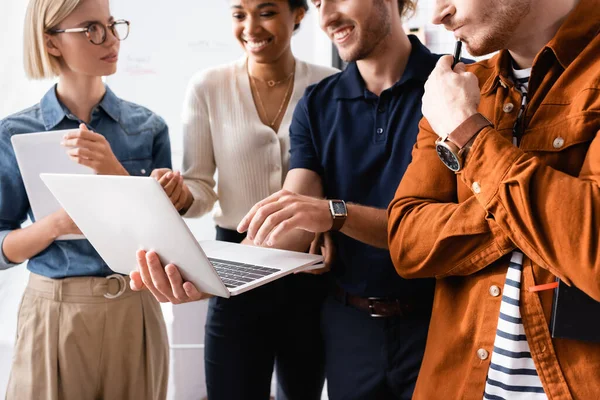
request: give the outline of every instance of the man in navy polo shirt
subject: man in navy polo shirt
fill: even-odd
[[[350,62],[346,70],[308,88],[296,109],[290,130],[291,150],[290,169],[283,190],[258,203],[241,222],[238,231],[248,231],[248,237],[258,245],[289,248],[293,240],[310,242],[314,233],[328,232],[338,254],[332,268],[333,282],[331,295],[323,305],[322,324],[326,348],[326,366],[329,396],[333,399],[364,399],[411,398],[424,350],[432,304],[434,280],[405,280],[397,276],[388,251],[386,209],[411,159],[411,153],[418,131],[424,85],[438,58],[427,50],[417,39],[404,33],[401,17],[416,6],[411,0],[312,0],[319,11],[322,29],[331,37],[343,59]]]

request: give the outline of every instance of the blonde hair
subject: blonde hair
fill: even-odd
[[[28,6],[25,19],[24,34],[24,66],[26,74],[30,79],[38,79],[51,78],[59,75],[59,59],[49,54],[45,46],[45,41],[44,34],[49,30],[54,28],[64,20],[79,4],[82,0],[30,0]]]

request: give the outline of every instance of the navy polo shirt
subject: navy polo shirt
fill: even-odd
[[[383,92],[379,97],[367,90],[356,63],[350,63],[346,70],[309,87],[296,107],[290,130],[290,169],[301,168],[312,170],[321,176],[326,197],[330,199],[341,199],[347,202],[383,209],[387,208],[411,159],[411,152],[418,133],[418,124],[422,117],[421,100],[424,93],[424,84],[440,56],[432,54],[415,36],[409,35],[412,48],[406,68],[400,80]],[[421,295],[431,298],[434,286],[434,279],[405,280],[396,273],[388,251],[372,247],[336,231],[333,236],[337,247],[337,260],[332,270],[338,284],[351,294],[367,297],[412,297]]]

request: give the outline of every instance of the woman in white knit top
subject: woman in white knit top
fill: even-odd
[[[298,27],[308,7],[307,0],[230,0],[234,34],[246,52],[244,59],[197,74],[190,82],[183,111],[184,147],[183,176],[163,170],[154,173],[184,217],[199,217],[212,210],[218,200],[214,213],[218,240],[244,242],[244,236],[235,230],[243,217],[255,203],[281,189],[288,170],[289,158],[289,128],[295,106],[308,86],[336,73],[335,69],[312,65],[294,58],[290,46],[291,36]],[[205,338],[205,363],[208,399],[215,400],[250,399],[269,400],[271,377],[275,366],[278,379],[278,399],[320,400],[324,379],[324,357],[319,326],[320,305],[326,290],[325,281],[318,276],[297,274],[276,281],[236,297],[210,299]],[[169,300],[158,294],[159,301]],[[133,274],[134,286],[139,279]]]

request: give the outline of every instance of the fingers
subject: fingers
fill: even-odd
[[[163,188],[166,194],[171,198],[172,195],[177,186],[179,179],[179,172],[168,172],[162,176],[159,182]]]
[[[460,62],[456,64],[453,70],[455,73],[459,73],[460,74],[466,72],[466,65],[462,62]]]
[[[288,191],[284,190],[281,190],[255,204],[238,225],[237,229],[240,234],[247,231],[257,212],[263,206],[268,204],[279,200],[282,196],[292,194]],[[250,241],[253,239],[249,237]]]
[[[304,272],[315,275],[321,275],[325,273],[330,271],[334,262],[336,253],[335,248],[331,234],[327,232],[323,234],[322,239],[322,244],[320,247],[320,254],[322,254],[324,259],[323,261],[324,267],[320,269],[304,271]]]
[[[172,292],[175,298],[181,302],[190,301],[184,289],[183,284],[183,280],[179,271],[178,268],[171,264],[170,264],[165,267],[165,271],[169,280],[171,288],[172,288]]]
[[[322,250],[323,242],[323,238],[324,236],[322,232],[320,232],[315,235],[315,237],[311,243],[309,251],[309,254],[313,254],[322,255],[321,248]]]
[[[129,277],[130,275],[130,288],[134,291],[140,291],[145,289],[145,287],[142,281],[141,275],[139,271],[135,270],[137,271],[134,271],[130,272]]]
[[[96,171],[98,170],[99,162],[90,159],[77,157],[70,156],[71,160],[72,160],[76,163],[90,168]]]
[[[265,206],[260,209],[252,222],[248,231],[249,237],[254,237],[254,243],[259,246],[263,246],[265,242],[270,246],[271,244],[267,242],[267,239],[273,230],[282,222],[292,217],[291,211],[287,208],[283,207],[281,203],[273,203]],[[256,229],[256,232],[253,236],[252,234]]]
[[[447,72],[452,71],[452,64],[455,58],[451,55],[445,55],[441,57],[440,57],[436,65],[435,70],[438,71]]]
[[[141,279],[146,288],[151,292],[158,301],[163,303],[169,301],[154,285],[151,277],[147,260],[147,254],[144,250],[139,250],[136,255],[137,259],[138,266],[138,270],[141,276]]]
[[[175,207],[178,211],[182,211],[184,208],[188,203],[189,196],[191,196],[191,192],[190,194],[189,190],[183,181],[183,177],[181,177],[181,194],[179,198],[175,203]]]
[[[170,302],[174,304],[180,304],[186,302],[200,300],[211,296],[200,292],[199,292],[193,284],[189,282],[184,282],[183,278],[177,267],[173,264],[169,264],[163,268],[158,256],[154,251],[146,252],[141,250],[137,252],[138,270],[130,273],[131,280],[130,287],[134,290],[138,291],[146,288],[161,302]]]
[[[93,132],[88,129],[85,124],[80,124],[78,131],[69,132],[63,136],[63,141],[68,143],[72,140],[80,139],[89,141],[94,142],[102,142],[106,141],[105,137],[99,133]]]
[[[79,158],[91,160],[96,160],[94,159],[98,158],[96,153],[88,148],[80,147],[78,148],[71,148],[67,150],[67,154],[72,158]]]
[[[278,242],[279,238],[283,236],[290,231],[294,229],[299,228],[302,222],[302,217],[298,214],[292,214],[291,217],[282,221],[274,228],[265,241],[269,247],[274,246]]]
[[[330,267],[332,266],[335,260],[336,256],[336,249],[331,233],[327,232],[324,236],[323,247],[323,251],[322,253],[324,257],[324,263]]]
[[[176,185],[172,192],[170,198],[173,204],[176,205],[180,199],[182,195],[183,191],[183,179],[181,175],[178,175],[172,179],[176,181]]]
[[[172,169],[165,168],[162,168],[158,169],[154,169],[151,173],[150,177],[152,177],[156,179],[158,181],[166,174],[173,171],[170,170]]]
[[[185,291],[187,296],[190,300],[191,301],[196,301],[208,298],[213,296],[203,293],[199,292],[194,285],[190,282],[186,282],[182,285]]]
[[[163,295],[168,301],[172,302],[179,303],[173,293],[173,290],[164,268],[158,256],[155,252],[151,251],[146,254],[146,260],[148,268],[152,283],[159,293]]]
[[[318,269],[303,271],[301,271],[301,273],[305,273],[313,275],[321,275],[326,273],[330,271],[331,269],[331,267],[326,265],[325,267]]]

